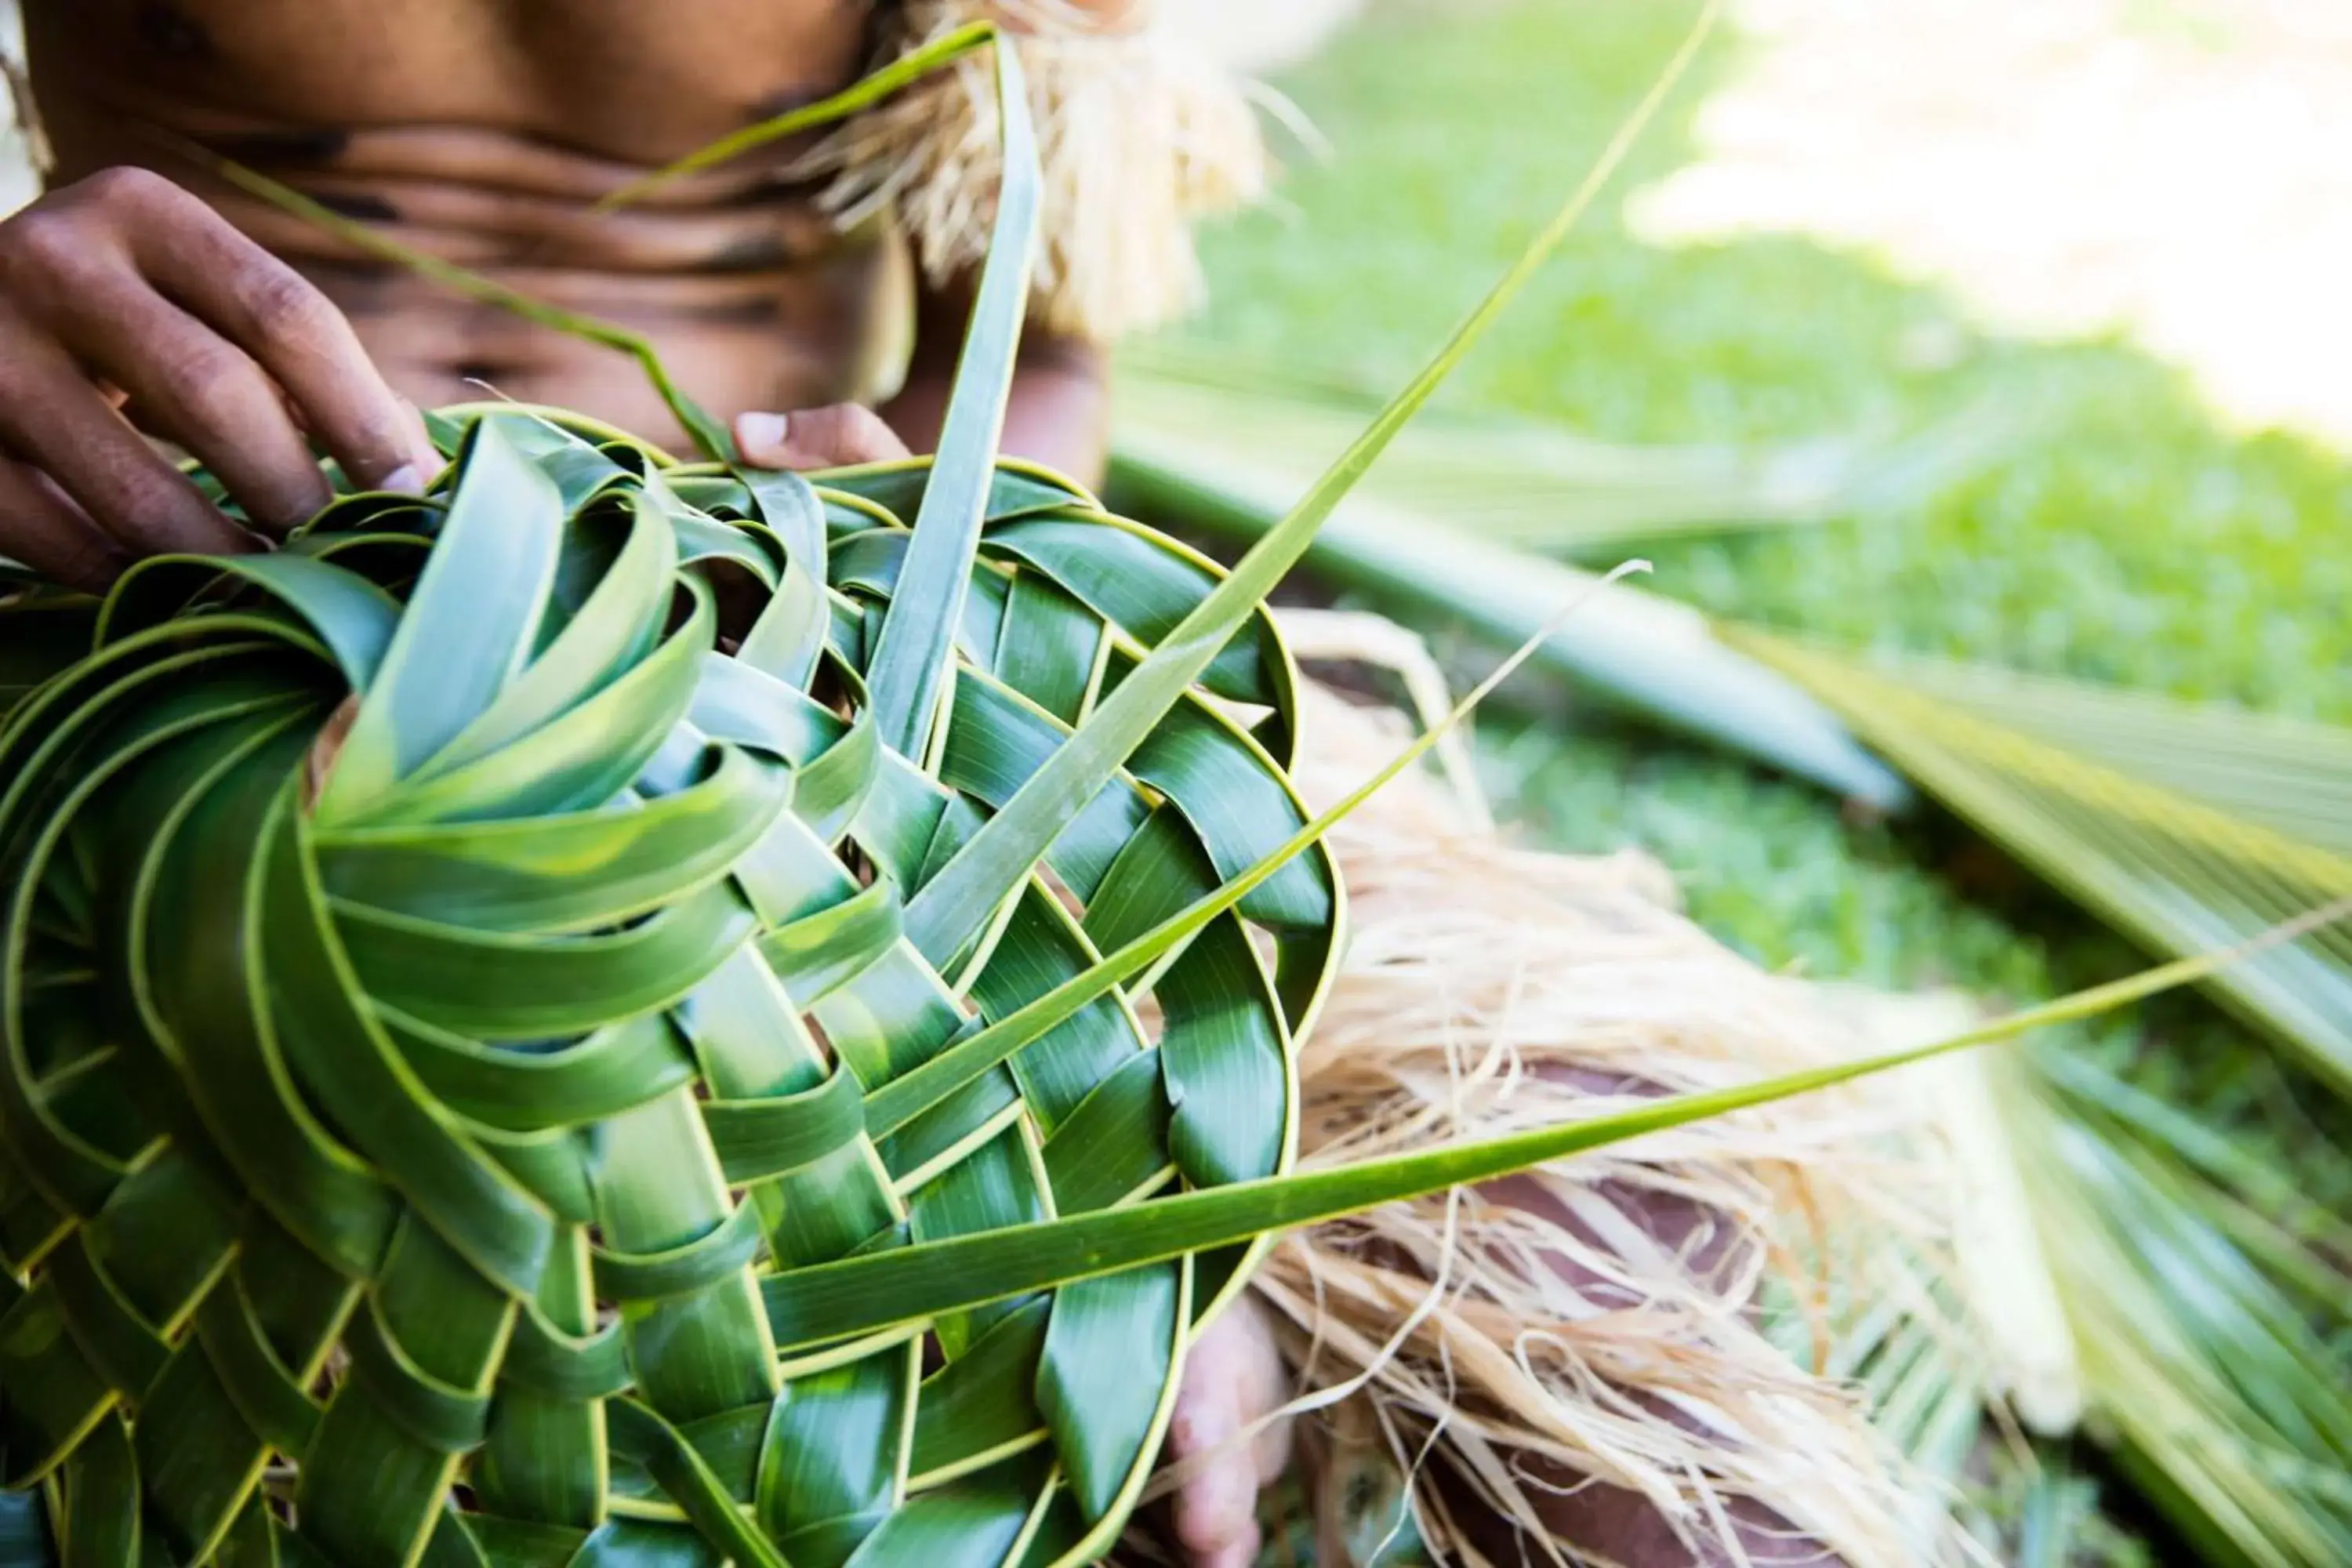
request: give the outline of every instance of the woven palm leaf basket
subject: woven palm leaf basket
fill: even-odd
[[[758,1568],[1041,1568],[1099,1556],[1142,1495],[1191,1344],[1280,1231],[1786,1097],[1924,1054],[1896,1053],[1343,1165],[1297,1171],[1297,1058],[1341,958],[1345,899],[1322,837],[1372,785],[1310,821],[1290,783],[1300,689],[1265,598],[1338,500],[1590,202],[1591,180],[1434,362],[1232,574],[997,448],[1037,231],[1036,150],[1014,51],[995,48],[1003,182],[939,456],[804,477],[747,469],[638,342],[583,328],[645,357],[708,459],[686,464],[576,415],[498,405],[446,409],[429,421],[447,466],[421,498],[349,489],[272,552],[141,563],[100,602],[0,567],[0,1565],[754,1565]],[[850,110],[994,37],[977,26],[764,135]],[[531,310],[442,266],[442,280]]]
[[[1016,66],[1008,48],[1006,194],[940,458],[803,478],[671,459],[584,419],[492,405],[434,416],[447,468],[423,498],[350,492],[270,553],[142,563],[101,603],[11,582],[1,760],[0,1474],[16,1556],[69,1563],[1050,1563],[1094,1556],[1131,1510],[1167,1421],[1185,1348],[1305,1189],[1234,1189],[1283,1171],[1296,1144],[1295,1050],[1338,960],[1343,899],[1287,781],[1296,675],[1261,596],[1060,479],[994,458],[1036,206]],[[1157,1219],[1158,1194],[1244,1201]],[[721,455],[726,441],[680,396],[680,416]]]
[[[979,829],[1214,580],[1202,561],[1041,474],[998,472],[960,616],[893,614],[927,464],[798,479],[677,467],[610,435],[508,413],[443,418],[452,466],[425,500],[352,496],[275,555],[141,570],[100,609],[28,599],[8,635],[97,647],[17,706],[0,745],[8,913],[1,1363],[7,1485],[46,1482],[73,1561],[426,1561],[1055,1562],[1078,1552],[1133,1494],[1155,1450],[1185,1336],[1235,1279],[1233,1247],[912,1322],[844,1259],[1275,1173],[1290,1144],[1292,1043],[1331,971],[1342,906],[1320,850],[1294,861],[1141,982],[1107,994],[986,1071],[877,1107],[880,1090],[1206,893],[1304,823],[1285,779],[1294,677],[1270,621],[1256,617],[1008,889],[949,902]],[[894,739],[879,709],[894,645],[930,637],[939,720]],[[764,607],[730,622],[720,599],[748,585]]]
[[[0,1473],[16,1557],[79,1563],[1044,1563],[1087,1558],[1118,1530],[1157,1450],[1189,1336],[1240,1283],[1273,1215],[1088,1232],[1083,1219],[1276,1175],[1295,1146],[1295,1049],[1338,959],[1342,897],[1286,779],[1296,676],[1271,619],[1201,558],[1053,476],[994,460],[1035,225],[1034,145],[1008,47],[1005,195],[940,458],[803,479],[671,458],[583,419],[494,405],[433,416],[446,468],[423,499],[351,492],[268,554],[145,562],[98,604],[20,578],[2,588],[0,1143]],[[721,457],[727,443],[680,396],[681,417]],[[1137,1266],[1105,1270],[1120,1234]]]

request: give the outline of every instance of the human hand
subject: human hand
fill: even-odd
[[[361,485],[419,493],[440,464],[415,411],[389,388],[341,314],[321,292],[194,196],[152,172],[121,166],[55,190],[0,225],[0,552],[64,584],[100,589],[135,558],[158,552],[230,552],[256,548],[257,542],[207,500],[139,431],[169,438],[204,462],[261,531],[279,533],[310,518],[332,495],[310,447],[313,437]]]
[[[1254,1296],[1243,1295],[1210,1325],[1187,1357],[1167,1444],[1166,1459],[1187,1467],[1171,1503],[1171,1522],[1191,1568],[1250,1568],[1262,1546],[1256,1516],[1259,1490],[1282,1474],[1291,1458],[1292,1435],[1288,1419],[1275,1422],[1251,1436],[1243,1436],[1286,1401],[1288,1382],[1269,1316]]]
[[[789,413],[750,412],[736,416],[732,431],[743,460],[753,467],[793,470],[822,469],[901,458],[909,455],[908,447],[887,422],[870,408],[853,404],[840,404]]]

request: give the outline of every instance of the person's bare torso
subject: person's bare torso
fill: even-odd
[[[312,276],[346,309],[395,386],[425,405],[486,395],[562,402],[659,437],[672,425],[627,361],[484,307],[462,304],[399,268],[357,258],[313,228],[222,186],[174,157],[153,130],[194,138],[406,240],[561,304],[651,333],[683,382],[715,409],[783,408],[874,394],[902,350],[907,298],[903,258],[882,233],[844,238],[780,173],[795,149],[782,148],[673,188],[631,212],[592,216],[588,205],[623,181],[749,123],[833,91],[855,78],[873,48],[875,0],[25,0],[30,70],[62,182],[111,163],[143,163],[180,178]]]

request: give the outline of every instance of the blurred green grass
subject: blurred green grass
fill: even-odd
[[[1922,515],[1686,547],[1659,555],[1657,586],[1710,607],[1862,646],[1880,642],[2345,721],[2352,713],[2352,563],[2341,533],[2352,512],[2352,468],[2287,437],[2240,440],[2219,429],[2179,374],[2119,344],[2042,347],[1971,331],[1945,297],[1801,239],[1764,238],[1666,252],[1635,241],[1616,219],[1624,192],[1688,160],[1690,112],[1748,45],[1723,34],[1624,178],[1450,390],[1454,404],[1546,416],[1602,437],[1650,441],[1786,437],[1885,421],[1921,422],[1982,399],[2030,404],[2042,416],[1994,470],[1938,498]],[[1282,82],[1335,146],[1329,163],[1297,163],[1282,191],[1286,205],[1210,237],[1213,307],[1199,331],[1213,342],[1337,370],[1381,389],[1401,382],[1574,179],[1687,27],[1694,6],[1680,0],[1475,0],[1442,11],[1424,1],[1381,8],[1324,58]]]
[[[2181,375],[2121,342],[2027,343],[1973,330],[1948,296],[1802,239],[1769,237],[1667,251],[1642,244],[1618,221],[1624,193],[1689,159],[1691,115],[1748,45],[1722,35],[1612,195],[1447,391],[1452,405],[1541,416],[1601,437],[1639,442],[1784,438],[1876,425],[1916,426],[1990,400],[2034,411],[1997,462],[1908,514],[1681,542],[1655,550],[1655,587],[1709,609],[1841,643],[1941,654],[2352,721],[2351,466],[2289,437],[2241,437],[2219,426]],[[1390,0],[1322,58],[1280,82],[1334,146],[1329,163],[1297,163],[1276,208],[1209,237],[1212,308],[1191,335],[1258,362],[1330,370],[1373,389],[1400,384],[1583,169],[1691,23],[1688,0]],[[2113,936],[2005,867],[1934,812],[1896,825],[1846,820],[1835,801],[1727,759],[1620,729],[1562,703],[1529,726],[1488,725],[1486,751],[1500,792],[1523,824],[1564,848],[1646,847],[1673,868],[1695,918],[1765,964],[1892,986],[1956,985],[2010,1003],[2115,976],[2141,961]],[[2092,1052],[2298,1173],[2312,1198],[2352,1208],[2352,1121],[2342,1106],[2193,996],[2041,1045]]]
[[[1748,45],[1721,33],[1614,190],[1444,395],[1452,406],[1537,415],[1604,439],[1665,442],[1791,438],[1874,425],[1919,426],[1989,401],[2035,409],[1995,463],[1907,515],[1748,532],[1658,547],[1652,586],[1713,610],[1852,646],[1937,653],[2352,721],[2351,467],[2290,437],[2239,437],[2219,426],[2180,374],[2119,342],[2037,345],[1972,331],[1948,297],[1806,240],[1774,237],[1672,250],[1641,243],[1619,221],[1624,194],[1688,161],[1693,111]],[[1295,160],[1277,205],[1207,237],[1212,305],[1188,338],[1387,389],[1404,379],[1583,169],[1688,28],[1695,3],[1600,0],[1389,0],[1319,58],[1279,81],[1334,147],[1328,161]],[[1528,733],[1487,736],[1523,817],[1565,847],[1599,849],[1635,841],[1669,861],[1698,917],[1764,963],[1887,984],[1960,984],[2008,997],[2040,993],[2126,957],[2097,931],[1997,873],[1965,891],[1942,873],[1953,856],[1977,861],[1946,823],[1850,826],[1833,801],[1726,759],[1579,720],[1571,710]],[[2238,1054],[2244,1038],[2195,1005],[2156,1015]]]

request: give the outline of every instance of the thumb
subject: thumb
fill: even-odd
[[[1259,1487],[1280,1473],[1287,1453],[1286,1422],[1250,1437],[1247,1431],[1281,1405],[1285,1373],[1270,1324],[1254,1299],[1238,1300],[1205,1331],[1188,1357],[1167,1444],[1167,1458],[1186,1467],[1171,1502],[1171,1522],[1191,1568],[1245,1568],[1255,1560],[1262,1539],[1256,1518]]]
[[[753,411],[737,416],[732,431],[743,460],[753,467],[801,470],[846,467],[906,458],[909,449],[875,411],[852,403],[785,413]]]
[[[1179,1458],[1192,1458],[1195,1468],[1181,1485],[1171,1505],[1175,1532],[1193,1568],[1244,1568],[1255,1560],[1259,1542],[1256,1511],[1258,1476],[1250,1445],[1234,1440],[1243,1424],[1236,1389],[1228,1385],[1193,1392],[1181,1405],[1171,1434],[1171,1447]]]

